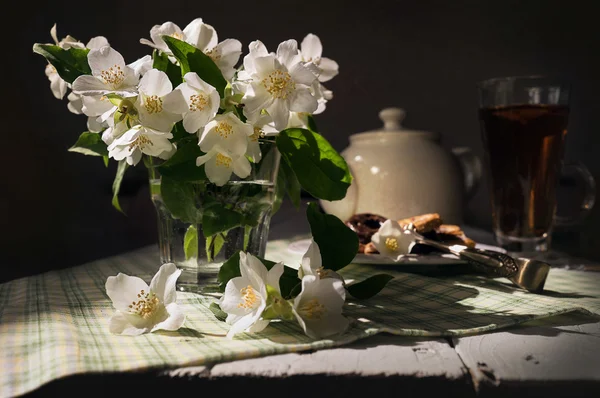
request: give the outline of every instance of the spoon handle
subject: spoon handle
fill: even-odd
[[[428,239],[419,234],[415,231],[407,228],[404,233],[411,233],[415,239],[415,243],[424,244],[455,255],[489,275],[500,277],[510,277],[514,275],[518,272],[519,268],[515,259],[503,253],[493,251],[474,248],[469,248],[463,245],[448,245]]]

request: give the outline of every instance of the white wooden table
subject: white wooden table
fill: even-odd
[[[481,397],[517,395],[532,397],[600,397],[600,318],[574,313],[531,322],[501,331],[474,336],[448,339],[377,335],[343,347],[312,352],[294,353],[223,363],[212,366],[191,367],[159,372],[143,372],[120,374],[75,376],[51,383],[31,396],[85,395],[105,396],[126,388],[137,395],[204,396],[316,397],[369,396],[440,396]],[[274,239],[291,237],[310,230],[303,210],[297,212],[285,205],[273,219],[270,237]],[[490,238],[480,232],[467,229],[468,234],[480,241]]]

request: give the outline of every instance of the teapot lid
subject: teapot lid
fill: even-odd
[[[397,107],[383,108],[379,113],[379,117],[383,123],[383,128],[379,130],[374,130],[351,135],[351,138],[366,138],[375,135],[395,135],[396,133],[404,135],[408,133],[415,133],[426,136],[428,138],[436,139],[440,136],[436,133],[424,131],[405,129],[401,124],[407,114],[404,109]]]

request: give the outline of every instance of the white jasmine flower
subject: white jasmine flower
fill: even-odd
[[[67,50],[71,48],[79,48],[81,49],[85,48],[84,44],[69,35],[60,40],[58,39],[57,32],[57,26],[58,25],[54,24],[50,31],[51,36],[53,39],[56,45],[63,49]]]
[[[326,110],[326,103],[333,98],[333,94],[331,90],[329,90],[323,85],[318,81],[316,80],[313,84],[310,89],[311,92],[315,97],[317,99],[318,105],[317,109],[312,114],[319,114]]]
[[[284,270],[283,263],[277,263],[269,271],[259,259],[248,253],[240,252],[240,268],[241,276],[229,280],[226,286],[224,294],[220,301],[220,308],[228,314],[226,321],[231,327],[227,335],[230,339],[236,334],[242,332],[261,332],[268,324],[270,320],[260,319],[267,305],[267,286],[273,287],[279,294],[279,280]]]
[[[397,261],[404,255],[407,254],[406,251],[410,244],[413,240],[411,236],[404,233],[402,228],[398,222],[394,220],[389,219],[384,222],[376,233],[372,236],[371,240],[381,255],[391,258]]]
[[[141,160],[142,154],[159,157],[165,159],[173,152],[173,144],[168,140],[174,136],[169,132],[160,132],[141,125],[136,125],[117,138],[108,145],[109,157],[113,158],[118,161],[125,159],[129,165],[135,165]],[[122,125],[122,122],[117,125]]]
[[[245,105],[244,110],[245,115],[252,121],[258,119],[262,111],[266,110],[273,119],[276,128],[281,131],[287,126],[291,112],[304,112],[313,113],[317,108],[318,104],[308,88],[316,79],[316,75],[300,62],[301,58],[295,40],[289,40],[280,44],[276,55],[271,54],[253,57],[244,60],[245,69],[250,76],[242,76],[250,80],[242,101]],[[264,52],[259,44],[256,52]]]
[[[200,166],[205,163],[205,171],[207,176],[210,181],[218,186],[224,186],[229,180],[233,172],[240,178],[245,178],[249,176],[251,172],[251,164],[245,156],[231,156],[226,153],[222,153],[216,148],[201,156],[196,159],[196,165]]]
[[[247,152],[248,143],[254,133],[254,129],[250,124],[242,122],[232,111],[221,115],[216,115],[200,132],[199,146],[202,151],[206,153],[215,149],[231,157],[243,156]]]
[[[242,52],[242,45],[237,39],[227,39],[219,43],[217,32],[212,26],[205,23],[200,17],[189,23],[183,31],[184,35],[184,40],[200,50],[213,60],[222,73],[226,80],[231,80],[235,72],[234,68],[237,63]]]
[[[88,54],[88,62],[92,72],[92,76],[88,75],[79,76],[73,83],[73,90],[76,94],[87,95],[102,95],[113,93],[124,96],[131,96],[137,94],[137,90],[138,78],[132,68],[126,65],[122,56],[120,53],[108,46],[104,46],[99,49],[92,49]]]
[[[152,27],[150,31],[151,41],[144,39],[140,39],[140,43],[144,44],[159,50],[166,53],[171,54],[170,50],[162,38],[162,36],[168,36],[173,37],[179,40],[185,40],[184,32],[182,31],[180,27],[172,22],[166,22],[161,25],[156,25]]]
[[[135,105],[139,115],[140,123],[144,126],[160,131],[171,131],[174,124],[182,119],[181,113],[173,113],[164,108],[163,103],[167,103],[170,101],[175,101],[174,95],[180,95],[179,93],[173,94],[172,85],[166,73],[156,69],[151,69],[141,78],[138,89],[139,90],[138,101]]]
[[[308,34],[301,43],[300,49],[302,60],[305,62],[314,64],[318,69],[318,80],[321,82],[325,82],[332,79],[334,77],[339,73],[339,67],[336,62],[328,58],[322,56],[323,47],[319,37],[313,34]]]
[[[243,67],[238,71],[237,76],[232,82],[232,89],[234,94],[239,94],[244,95],[246,92],[252,80],[252,76],[256,71],[254,64],[256,58],[270,55],[264,44],[261,41],[257,40],[249,43],[249,53],[244,58],[243,63]]]
[[[220,98],[218,93],[214,87],[204,81],[194,72],[187,72],[184,77],[184,82],[177,87],[173,95],[165,105],[165,109],[173,113],[183,114],[183,125],[186,131],[191,134],[195,133],[204,126],[217,114],[220,103]]]
[[[316,276],[321,279],[330,278],[341,280],[343,282],[342,276],[336,272],[332,270],[324,268],[322,264],[322,259],[318,245],[311,237],[311,242],[307,250],[302,259],[301,265],[298,271],[298,278],[301,279],[308,275]]]
[[[102,140],[109,146],[117,139],[130,129],[125,121],[120,123],[109,125],[106,129],[102,134]],[[97,118],[96,121],[102,120],[101,118]]]
[[[149,287],[141,278],[129,276],[122,273],[108,278],[106,284],[106,292],[117,312],[111,317],[109,327],[110,333],[126,335],[137,335],[161,329],[174,331],[180,328],[185,322],[185,316],[176,303],[176,281],[181,273],[172,262],[161,266],[159,270],[152,280]]]
[[[145,56],[127,65],[133,69],[136,76],[142,76],[153,67],[153,61],[151,56],[149,55],[145,55]]]
[[[341,314],[345,300],[346,294],[342,281],[332,278],[321,279],[313,275],[307,275],[302,278],[302,290],[294,300],[293,307],[293,312],[297,320],[304,331],[310,338],[325,338],[345,331],[349,324],[348,320]]]
[[[98,49],[105,46],[109,46],[110,45],[107,39],[103,36],[96,36],[88,41],[87,45],[86,43],[86,48],[91,49]]]
[[[76,94],[71,92],[67,97],[67,98],[69,102],[67,106],[68,110],[73,113],[76,114],[83,114],[82,110],[83,106],[82,96]]]
[[[75,93],[71,92],[67,97],[69,101],[67,106],[70,111],[75,114],[80,114],[84,113],[84,98],[94,98],[92,97],[84,97]],[[97,115],[93,116],[89,116],[87,123],[88,131],[93,132],[99,132],[103,130],[108,127],[108,124],[99,120],[98,119]]]
[[[68,87],[68,83],[61,78],[56,70],[54,66],[48,63],[45,69],[45,73],[47,77],[50,82],[50,87],[53,94],[57,99],[63,99],[67,91]]]
[[[218,44],[218,36],[215,29],[210,25],[203,22],[202,18],[197,18],[192,21],[182,30],[175,24],[171,22],[167,22],[161,25],[157,25],[152,28],[150,32],[152,41],[141,39],[140,42],[150,46],[171,55],[171,52],[161,36],[166,35],[184,41],[200,50],[212,59],[224,75],[225,79],[230,80],[233,76],[235,71],[234,67],[237,63],[241,54],[241,44],[238,40],[232,39],[227,39]]]

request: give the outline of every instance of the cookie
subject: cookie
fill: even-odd
[[[365,245],[371,242],[371,237],[378,231],[381,226],[388,218],[375,214],[369,213],[360,213],[354,215],[348,219],[345,223],[348,227],[356,233],[359,239],[359,243]]]
[[[443,223],[441,218],[438,213],[428,213],[407,218],[399,220],[398,221],[401,227],[403,227],[411,223],[413,224],[416,229],[417,233],[423,234],[434,230],[438,227]]]

